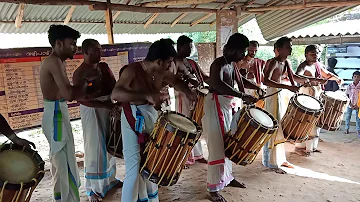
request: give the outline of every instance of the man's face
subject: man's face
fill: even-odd
[[[234,57],[235,61],[233,62],[237,62],[242,60],[245,56],[246,49],[245,48],[243,49],[239,49],[235,51],[235,53]]]
[[[306,61],[311,62],[317,62],[320,55],[320,51],[318,50],[314,50],[312,51],[308,51],[310,52],[306,53],[305,58],[306,56]]]
[[[158,67],[156,69],[157,72],[162,72],[166,71],[170,68],[172,63],[174,59],[173,57],[168,58],[170,59],[164,60],[158,60],[157,65],[158,63]]]
[[[290,56],[292,52],[292,44],[291,42],[287,42],[283,45],[284,46],[278,49],[279,53],[280,56],[285,57]]]
[[[248,54],[247,55],[252,58],[255,58],[256,53],[257,53],[258,48],[255,44],[255,47],[254,45],[250,45],[248,48]]]
[[[101,53],[102,49],[100,44],[97,42],[93,44],[92,45],[89,49],[87,54],[89,57],[92,63],[97,63],[101,61]]]
[[[192,43],[187,43],[189,44],[185,44],[179,47],[178,48],[178,52],[181,56],[188,57],[191,55],[192,47]]]
[[[77,49],[76,42],[78,41],[70,38],[66,38],[63,40],[58,40],[57,43],[59,46],[61,54],[67,57],[68,58],[73,59],[75,53],[76,53]]]

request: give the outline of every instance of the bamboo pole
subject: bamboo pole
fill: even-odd
[[[154,13],[148,20],[144,25],[144,28],[146,28],[157,18],[160,13]]]
[[[68,24],[70,21],[73,14],[75,10],[76,6],[71,6],[69,10],[65,20],[64,21],[64,25],[68,25]]]
[[[24,13],[25,4],[24,3],[20,3],[22,4],[19,4],[18,11],[18,13],[15,20],[15,27],[17,28],[21,28],[22,24],[23,17]]]
[[[113,23],[111,7],[107,7],[109,8],[105,11],[105,13],[106,29],[108,37],[108,40],[109,44],[114,44],[113,27]],[[111,4],[111,0],[107,0],[107,4]]]
[[[172,22],[171,27],[173,27],[182,19],[189,14],[187,13],[183,13],[179,16]],[[194,5],[190,8],[196,8],[197,5]]]
[[[198,4],[203,4],[213,2],[216,0],[165,0],[163,1],[155,1],[141,4],[141,6],[150,7],[162,7],[174,5],[181,5]]]
[[[206,15],[199,19],[193,22],[192,22],[190,26],[194,26],[205,20],[213,15],[214,14],[210,14]],[[228,1],[224,4],[219,7],[218,10],[221,10],[229,6],[237,0],[230,0]],[[212,23],[213,25],[213,21],[210,25],[210,27]]]
[[[115,21],[117,17],[121,14],[121,11],[117,11],[113,16],[112,20],[113,18],[113,23]],[[131,1],[132,0],[127,0],[127,2],[125,2],[125,5],[128,5]]]

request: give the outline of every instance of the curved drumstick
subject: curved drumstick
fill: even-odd
[[[257,100],[264,100],[264,99],[275,95],[281,92],[283,90],[281,89],[276,92],[266,96],[261,97]]]

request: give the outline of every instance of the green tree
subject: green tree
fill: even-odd
[[[186,33],[185,35],[192,39],[194,43],[211,43],[216,42],[216,32],[214,31],[208,31],[204,32],[200,32]]]

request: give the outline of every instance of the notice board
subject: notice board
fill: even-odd
[[[40,126],[43,113],[43,99],[40,86],[40,68],[43,60],[51,54],[51,48],[20,48],[16,49],[0,49],[0,112],[7,120],[13,130],[25,129],[33,127]],[[143,60],[148,52],[149,43],[134,43],[128,44],[103,45],[102,61],[107,62],[113,73],[116,79],[118,79],[120,70],[125,64]],[[83,58],[80,47],[73,59],[66,61],[66,66],[67,74],[71,83],[73,73],[80,65],[83,61]],[[80,118],[79,104],[75,102],[67,102],[71,119],[75,119]]]

